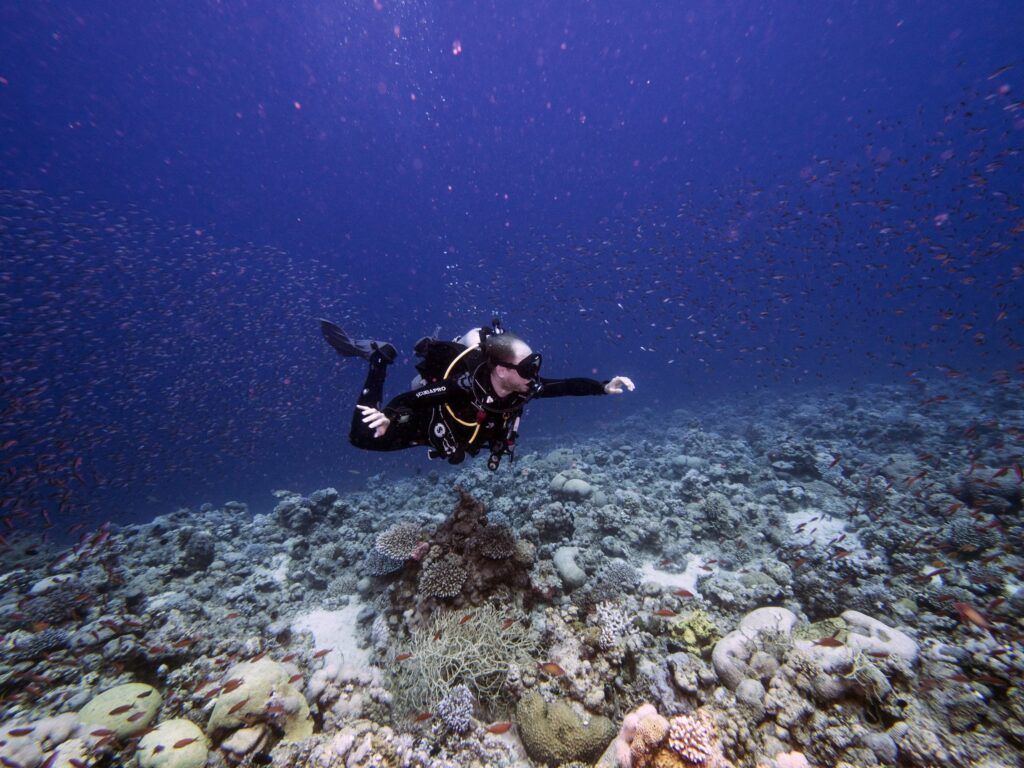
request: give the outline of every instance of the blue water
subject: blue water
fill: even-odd
[[[624,398],[536,403],[524,422],[523,448],[649,408],[819,387],[852,388],[873,380],[931,388],[973,378],[1016,389],[1021,382],[1022,77],[1020,3],[664,3],[643,9],[618,3],[255,2],[5,3],[0,10],[0,315],[4,510],[13,528],[54,522],[55,535],[72,521],[139,520],[180,506],[238,498],[269,508],[271,488],[360,487],[369,475],[434,470],[422,450],[386,456],[359,453],[345,442],[347,414],[364,373],[360,364],[339,361],[318,336],[316,317],[328,316],[356,334],[390,339],[404,351],[438,326],[448,338],[497,314],[544,355],[546,375],[632,376],[638,391]],[[403,360],[391,371],[389,395],[406,388],[413,360]]]

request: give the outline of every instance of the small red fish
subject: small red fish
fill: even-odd
[[[227,614],[224,618],[227,620],[238,618],[242,615],[238,612],[232,612]]]
[[[249,700],[249,697],[246,698],[237,702],[228,710],[228,714],[233,714],[237,712],[245,706]]]
[[[223,690],[224,693],[229,693],[237,688],[243,684],[243,679],[239,678],[229,679],[224,685]]]
[[[830,469],[834,467],[840,462],[841,458],[841,456],[837,454],[828,467]]]
[[[26,736],[34,731],[34,726],[30,727],[21,727],[12,729],[6,732],[8,735],[16,737]]]
[[[995,629],[983,614],[971,605],[963,602],[954,602],[953,606],[958,612],[962,622],[966,624],[972,624],[993,634]]]
[[[690,598],[695,597],[693,593],[685,589],[673,590],[672,595],[679,597],[686,598]]]
[[[807,562],[807,558],[801,557],[794,561],[792,565],[793,568],[798,568]]]
[[[145,716],[146,713],[143,711],[139,711],[127,717],[127,722],[135,722]]]
[[[415,722],[423,722],[433,717],[433,714],[429,712],[422,712],[417,715],[414,719]]]
[[[197,737],[186,738],[180,739],[173,744],[173,748],[178,749],[183,748],[197,741]]]
[[[119,715],[127,712],[132,709],[133,705],[129,704],[125,704],[117,707],[109,711],[108,715],[113,716]]]
[[[322,649],[313,654],[313,659],[318,659],[322,658],[330,653],[332,649]]]
[[[503,621],[501,628],[502,630],[506,630],[516,623],[516,619],[508,618]]]
[[[497,735],[505,733],[511,729],[513,723],[507,722],[503,722],[494,724],[486,728],[487,732]]]
[[[147,697],[153,693],[153,689],[147,689],[136,696],[137,699],[142,699]],[[205,685],[205,680],[204,683]]]
[[[114,734],[113,730],[106,728],[99,728],[91,731],[90,735],[102,738],[102,737],[109,736]]]
[[[672,617],[676,615],[675,612],[669,609],[660,609],[653,611],[654,615],[662,617]]]
[[[844,644],[835,637],[827,637],[818,639],[814,643],[814,645],[822,647],[833,648],[842,647]]]
[[[999,687],[1006,687],[1010,686],[1010,682],[1008,680],[990,675],[985,674],[981,674],[976,676],[975,680],[984,684],[987,685]]]
[[[557,663],[551,662],[539,663],[538,665],[540,669],[549,675],[556,677],[562,676],[566,674],[564,669],[560,667]]]
[[[398,662],[404,661],[412,657],[412,653],[406,652],[399,654],[395,657],[395,661]]]
[[[844,549],[837,549],[833,554],[830,559],[836,560],[844,558],[851,554],[849,551]]]
[[[462,625],[466,623],[473,617],[473,613],[467,613],[459,620],[458,625]]]
[[[303,675],[300,673],[291,676],[288,680],[288,684],[291,685],[303,679]]]
[[[289,653],[281,659],[281,663],[286,663],[291,661],[295,659],[297,655],[296,653]]]
[[[915,475],[909,477],[905,479],[905,484],[908,488],[912,486],[917,482],[927,476],[927,471],[923,470]]]
[[[992,479],[996,479],[1005,476],[1010,471],[1010,467],[1002,467],[995,472],[992,476]]]

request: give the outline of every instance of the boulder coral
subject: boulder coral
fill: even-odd
[[[208,754],[208,742],[201,729],[189,720],[180,718],[165,721],[141,738],[138,746],[137,761],[140,768],[201,768],[206,765]]]
[[[162,702],[160,694],[151,686],[143,683],[126,683],[109,689],[91,699],[79,712],[79,718],[82,723],[109,729],[114,732],[114,738],[121,739],[146,729],[154,719]]]
[[[603,716],[581,716],[570,704],[563,701],[546,702],[540,693],[534,692],[522,698],[517,705],[516,720],[522,741],[528,755],[535,761],[553,766],[571,762],[581,762],[594,763],[614,738],[616,731],[611,721]]]
[[[221,694],[217,697],[207,729],[209,734],[233,730],[257,721],[273,726],[282,732],[284,741],[296,741],[307,737],[313,733],[313,720],[304,696],[289,683],[289,673],[282,665],[267,658],[262,658],[256,661],[238,663],[227,672]]]

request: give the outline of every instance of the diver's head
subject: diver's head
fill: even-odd
[[[513,393],[530,394],[538,378],[541,361],[541,355],[532,351],[528,344],[516,335],[508,332],[497,334],[487,334],[481,343],[491,370],[491,382],[495,392],[501,398]]]

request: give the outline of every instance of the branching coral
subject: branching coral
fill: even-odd
[[[668,739],[668,746],[687,762],[696,765],[705,765],[708,761],[712,757],[717,739],[712,725],[703,718],[687,715],[681,715],[671,719],[669,724]]]
[[[454,685],[465,685],[488,715],[506,705],[506,681],[510,665],[515,663],[525,667],[532,665],[530,654],[534,644],[522,622],[507,622],[512,616],[488,604],[480,608],[436,613],[428,624],[414,634],[405,653],[399,654],[391,670],[397,684],[392,687],[396,694],[395,706],[399,716],[409,716],[426,711],[433,711]]]

